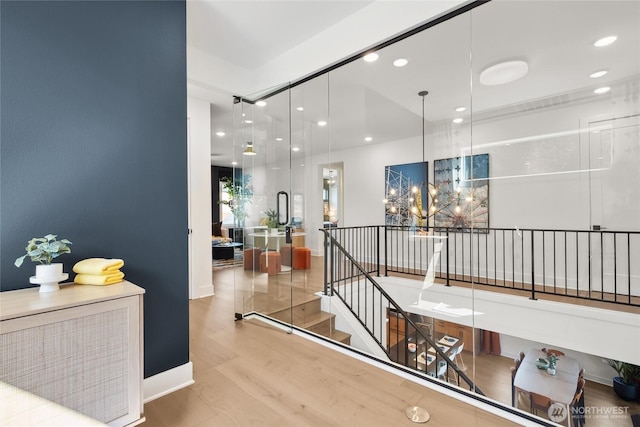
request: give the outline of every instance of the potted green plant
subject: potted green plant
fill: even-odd
[[[263,218],[262,218],[260,222],[261,225],[266,226],[271,229],[278,229],[277,213],[274,209],[270,209],[266,211],[263,213],[267,216]]]
[[[59,282],[68,278],[68,274],[63,272],[63,263],[52,263],[53,260],[63,254],[72,252],[69,246],[73,243],[66,239],[57,240],[57,235],[49,234],[41,238],[33,238],[29,240],[25,249],[26,254],[16,259],[14,263],[15,267],[20,267],[28,256],[33,262],[37,262],[36,270],[36,274],[30,278],[30,283],[40,284],[40,292],[50,292],[59,290]]]
[[[247,174],[240,179],[233,180],[232,178],[226,177],[220,180],[223,184],[223,188],[230,198],[227,200],[221,200],[217,203],[227,205],[230,209],[234,217],[234,224],[236,228],[240,228],[244,227],[245,219],[249,216],[247,212],[247,205],[250,201],[253,193],[250,183],[251,176]]]
[[[612,359],[604,359],[604,361],[616,371],[619,376],[613,377],[613,388],[617,395],[624,400],[631,401],[635,401],[638,397],[639,387],[635,379],[640,376],[640,366]]]

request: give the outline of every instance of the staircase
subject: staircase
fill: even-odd
[[[269,316],[287,323],[291,322],[296,326],[350,346],[350,341],[351,335],[335,329],[335,314],[328,313],[321,310],[321,298],[316,295],[307,295],[304,299],[298,300],[290,307],[278,310],[268,314]]]

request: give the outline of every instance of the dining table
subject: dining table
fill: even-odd
[[[571,418],[570,413],[570,406],[575,395],[580,368],[577,360],[573,358],[563,355],[557,357],[555,376],[550,374],[544,369],[539,369],[535,362],[540,358],[546,359],[547,355],[544,351],[536,349],[532,349],[527,352],[516,373],[514,379],[514,387],[521,390],[538,394],[547,397],[553,402],[559,403],[565,405],[567,410],[567,424],[569,427]]]

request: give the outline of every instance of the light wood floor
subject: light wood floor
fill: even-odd
[[[244,298],[245,309],[253,304],[258,311],[268,312],[270,299],[278,307],[289,302],[293,295],[316,292],[321,283],[320,258],[313,257],[312,270],[296,275],[292,287],[290,275],[254,276],[240,270],[229,269],[213,272],[216,296],[190,301],[190,358],[193,363],[196,384],[145,404],[146,426],[198,427],[209,426],[290,426],[322,425],[339,426],[390,426],[415,425],[404,416],[405,408],[412,405],[423,406],[431,412],[432,418],[428,425],[456,426],[477,425],[513,425],[507,421],[381,370],[300,337],[288,334],[258,321],[234,321],[234,296]],[[509,369],[513,362],[505,357],[482,354],[475,356],[463,353],[468,374],[489,397],[509,405],[511,401]],[[610,387],[588,382],[585,393],[586,406],[601,407],[629,407],[628,413],[640,412],[640,405],[618,400]],[[587,426],[632,426],[628,417],[624,419],[599,418],[587,419]],[[527,410],[526,399],[521,399],[522,409]],[[279,285],[289,286],[296,291],[287,291]],[[250,293],[264,298],[249,298]]]

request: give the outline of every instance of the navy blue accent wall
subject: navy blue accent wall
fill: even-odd
[[[0,290],[4,291],[28,287],[36,266],[28,260],[20,269],[12,265],[30,238],[52,233],[73,241],[72,252],[59,258],[67,273],[78,260],[90,257],[123,257],[126,279],[144,288],[145,378],[188,362],[188,288],[186,102],[186,1],[0,1],[0,119]]]

